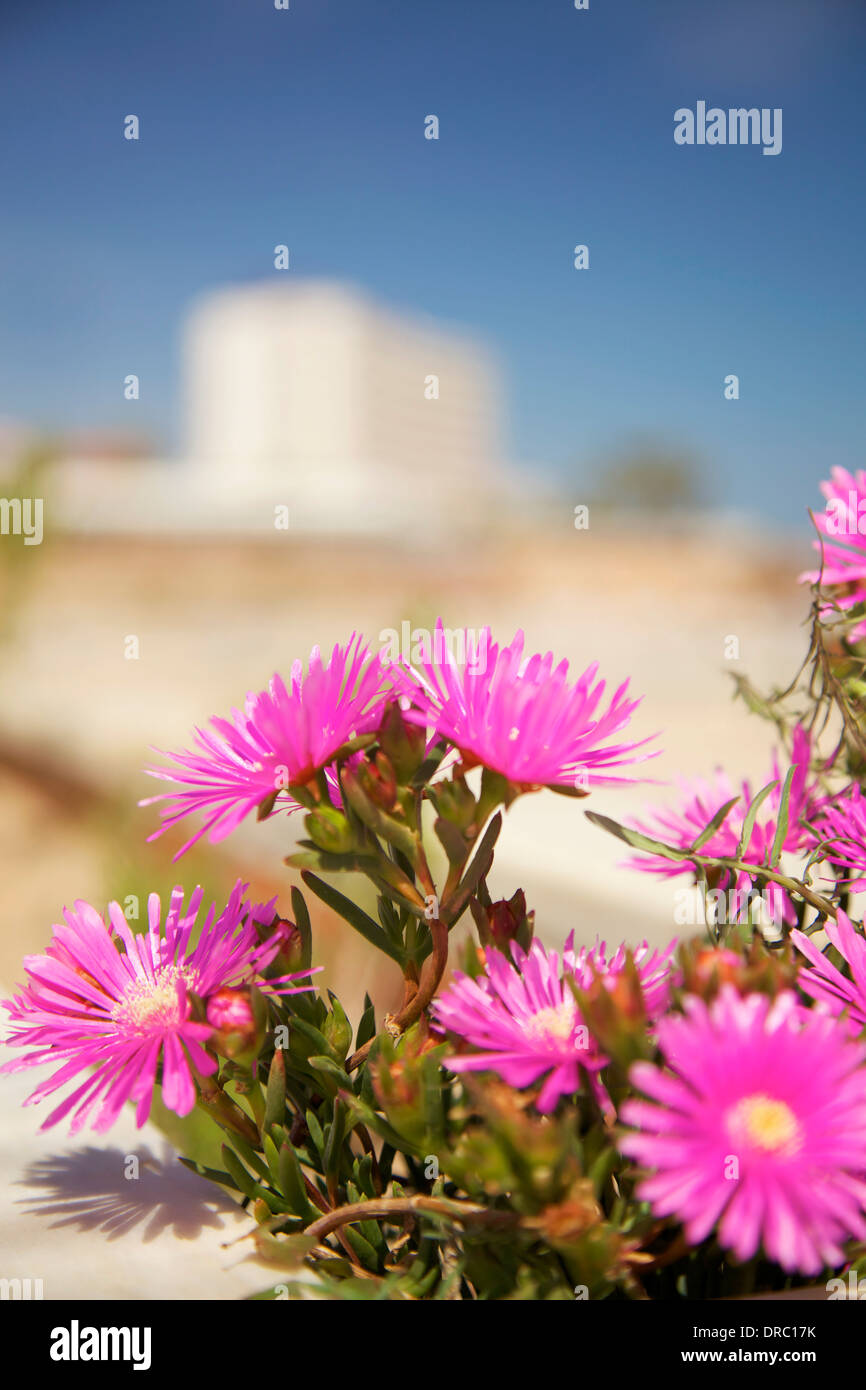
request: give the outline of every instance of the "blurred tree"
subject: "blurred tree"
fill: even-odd
[[[694,458],[659,448],[648,447],[633,450],[615,459],[597,473],[597,488],[592,500],[599,506],[652,514],[688,511],[700,507],[705,501]]]

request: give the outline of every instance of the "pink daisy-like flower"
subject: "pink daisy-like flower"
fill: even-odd
[[[854,783],[843,796],[827,799],[820,804],[819,812],[813,823],[818,841],[833,841],[824,847],[824,856],[832,863],[847,871],[844,880],[853,893],[866,888],[866,801],[860,787]]]
[[[494,947],[485,950],[486,974],[476,979],[457,971],[450,985],[433,1003],[432,1008],[439,1025],[483,1051],[458,1055],[446,1059],[446,1065],[455,1072],[495,1071],[510,1085],[520,1089],[531,1085],[548,1074],[535,1105],[542,1114],[552,1111],[560,1097],[573,1094],[579,1087],[581,1070],[599,1098],[605,1095],[596,1077],[604,1062],[581,1018],[571,991],[563,981],[559,955],[534,939],[527,953],[515,942],[510,943],[514,965]]]
[[[681,799],[677,806],[654,808],[647,818],[630,818],[627,823],[637,831],[679,849],[688,849],[721,808],[739,794],[723,770],[718,769],[713,782],[702,779],[680,779]],[[794,732],[791,762],[795,769],[789,793],[787,829],[782,849],[796,854],[815,845],[815,836],[802,825],[803,820],[813,815],[820,802],[817,781],[810,775],[811,743],[809,733],[799,725]],[[768,782],[774,779],[778,783],[760,805],[748,843],[740,856],[745,863],[764,864],[775,839],[785,774],[775,754]],[[702,846],[701,853],[709,857],[735,858],[749,806],[756,793],[748,781],[743,781],[739,789],[740,799],[708,841]],[[673,861],[658,855],[641,853],[623,862],[626,866],[667,878],[695,872],[691,861]],[[790,925],[797,920],[793,903],[785,890],[770,882],[763,891],[774,920],[783,920]],[[741,872],[732,885],[724,875],[718,886],[723,889],[734,887],[744,894],[750,882],[749,874]]]
[[[191,994],[206,1001],[221,989],[254,981],[269,994],[291,994],[313,986],[291,984],[309,971],[266,982],[258,977],[280,950],[281,936],[262,942],[255,924],[273,920],[275,903],[252,906],[242,898],[246,885],[238,883],[221,915],[210,906],[195,945],[190,944],[203,896],[201,887],[195,890],[184,913],[182,888],[175,888],[162,926],[160,897],[153,893],[148,900],[148,932],[133,934],[118,903],[109,904],[108,923],[84,900],[64,912],[65,923],[55,925],[53,939],[43,954],[24,958],[28,981],[20,994],[3,1006],[11,1016],[12,1032],[6,1044],[34,1049],[0,1068],[4,1073],[60,1061],[60,1068],[38,1086],[26,1103],[36,1103],[85,1072],[87,1077],[47,1118],[41,1128],[51,1127],[74,1109],[71,1130],[77,1133],[95,1110],[94,1130],[108,1131],[128,1099],[137,1103],[137,1126],[147,1121],[160,1065],[162,1097],[167,1107],[181,1116],[190,1112],[197,1098],[193,1074],[212,1075],[219,1064],[205,1048],[213,1027],[194,1019]]]
[[[632,956],[640,981],[647,1021],[653,1025],[668,1007],[674,975],[672,961],[677,945],[675,938],[663,950],[653,950],[645,939],[632,949]],[[595,978],[601,977],[610,989],[625,967],[627,947],[623,942],[611,957],[607,959],[605,942],[597,943],[593,948],[583,947],[575,954],[572,933],[566,942],[563,966],[573,974],[580,988],[588,989]]]
[[[434,631],[432,648],[423,645],[422,673],[395,665],[389,668],[395,684],[412,703],[404,715],[408,721],[431,728],[457,746],[466,765],[481,764],[523,787],[568,786],[582,789],[634,780],[609,774],[608,769],[644,761],[658,753],[637,753],[650,740],[615,742],[641,700],[627,698],[628,680],[622,684],[602,709],[606,681],[597,679],[598,663],[594,663],[570,686],[567,660],[555,666],[552,654],[523,657],[524,635],[520,630],[509,645],[499,648],[486,627],[474,642],[467,632],[460,641],[465,660],[459,661],[450,650],[440,618]]]
[[[798,976],[799,988],[817,1002],[826,1005],[835,1017],[845,1013],[849,1030],[857,1036],[866,1026],[866,938],[857,931],[844,911],[838,909],[836,923],[829,919],[823,926],[829,940],[849,966],[852,978],[846,978],[819,949],[813,940],[797,929],[791,932],[791,940],[814,967],[801,969]]]
[[[622,1106],[622,1119],[637,1129],[621,1139],[620,1150],[654,1173],[638,1184],[638,1197],[650,1203],[656,1216],[678,1218],[691,1245],[701,1244],[717,1226],[720,1244],[742,1262],[762,1249],[785,1270],[812,1275],[845,1262],[844,1241],[866,1238],[866,1049],[851,1041],[833,1018],[802,1009],[792,991],[772,1000],[760,993],[743,997],[729,984],[709,1007],[694,995],[685,1000],[686,1015],[668,1015],[658,1024],[659,1042],[670,1070],[639,1062],[631,1070],[632,1083],[655,1103],[634,1099]]]
[[[824,554],[822,571],[808,571],[800,576],[801,582],[817,583],[820,579],[823,588],[835,588],[834,598],[839,607],[848,609],[866,601],[866,474],[861,469],[855,476],[839,466],[831,469],[831,481],[823,481],[819,486],[827,501],[824,512],[815,516],[815,523],[822,536],[813,542],[815,549]],[[855,642],[866,636],[866,620],[852,627],[847,635]]]
[[[313,648],[306,677],[300,661],[293,663],[289,689],[276,674],[265,691],[247,696],[244,713],[233,709],[231,719],[211,718],[212,730],[195,729],[196,750],[164,754],[174,762],[174,768],[147,768],[149,775],[186,788],[142,800],[141,806],[165,800],[162,825],[149,839],[154,839],[191,813],[204,812],[204,823],[173,857],[177,859],[206,832],[213,843],[221,841],[252,811],[276,793],[279,804],[290,811],[298,805],[285,789],[291,784],[303,784],[331,762],[338,749],[352,737],[372,731],[378,725],[386,698],[382,662],[355,633],[347,645],[334,647],[329,663],[324,665],[318,646]]]
[[[609,988],[626,963],[624,945],[608,960],[604,943],[575,952],[572,933],[566,941],[561,966],[559,955],[534,939],[527,953],[515,942],[510,943],[513,965],[505,954],[490,946],[485,952],[486,974],[474,979],[458,971],[449,987],[432,1005],[438,1024],[482,1051],[450,1057],[446,1063],[454,1072],[494,1070],[511,1086],[526,1087],[548,1074],[535,1105],[541,1113],[550,1113],[561,1096],[573,1094],[579,1087],[582,1070],[593,1093],[606,1110],[611,1104],[597,1074],[607,1062],[585,1026],[566,978],[570,975],[581,988],[589,989],[600,975]],[[669,964],[676,942],[661,952],[652,952],[645,941],[634,952],[648,1016],[653,1021],[667,1005],[670,982]]]

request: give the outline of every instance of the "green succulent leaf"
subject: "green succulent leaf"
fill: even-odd
[[[340,892],[308,870],[303,870],[302,878],[309,889],[363,937],[378,949],[402,965],[406,962],[406,954],[402,947],[389,938],[385,931],[356,904]]]

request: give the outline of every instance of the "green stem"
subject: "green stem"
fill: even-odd
[[[305,1235],[316,1240],[321,1240],[344,1225],[369,1219],[383,1220],[427,1213],[444,1217],[462,1224],[477,1222],[488,1226],[507,1227],[516,1225],[520,1219],[515,1212],[498,1211],[471,1203],[424,1196],[367,1200],[342,1206],[318,1218],[305,1229]]]

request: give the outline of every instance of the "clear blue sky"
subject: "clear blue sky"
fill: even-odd
[[[144,425],[170,448],[180,427],[179,326],[190,299],[215,284],[272,275],[272,247],[286,242],[295,274],[346,277],[389,302],[466,325],[490,343],[505,369],[510,454],[576,476],[638,434],[697,451],[714,497],[788,523],[819,501],[816,484],[833,463],[864,465],[864,257],[866,253],[866,107],[862,98],[866,11],[860,0],[592,0],[586,13],[563,0],[292,0],[289,12],[275,12],[271,0],[2,0],[0,7],[0,414],[61,426]],[[677,147],[673,111],[702,99],[711,105],[783,108],[783,150],[771,158],[756,147]],[[144,398],[133,408],[122,401],[122,377],[138,372]],[[139,143],[122,139],[122,120],[130,112],[142,119]],[[442,122],[439,142],[423,139],[423,119],[433,112]],[[572,247],[590,245],[590,271],[572,269]],[[723,400],[723,376],[740,375],[741,400]]]

